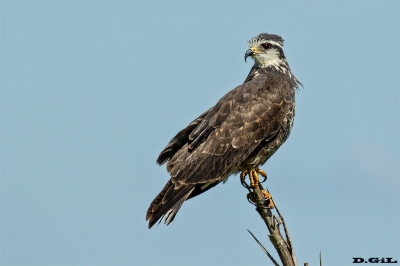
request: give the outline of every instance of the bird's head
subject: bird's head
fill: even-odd
[[[287,65],[286,60],[282,49],[283,45],[283,40],[280,36],[271,34],[262,33],[257,36],[252,38],[248,42],[250,49],[246,51],[245,56],[245,62],[247,57],[251,56],[254,60],[256,66],[262,68],[270,66],[276,66]]]

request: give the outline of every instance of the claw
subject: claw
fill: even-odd
[[[275,208],[275,206],[273,202],[272,197],[270,193],[263,189],[264,190],[261,190],[262,194],[263,192],[264,202],[265,207],[271,209]],[[251,204],[256,205],[256,201],[252,193],[248,193],[247,195],[247,199]]]
[[[245,178],[248,173],[248,171],[246,170],[244,171],[240,174],[240,179],[242,186],[248,189],[251,187],[246,183]]]
[[[264,171],[260,169],[258,169],[258,173],[262,176],[263,176],[264,179],[261,181],[260,182],[260,183],[264,183],[267,179],[267,173]]]
[[[241,182],[244,187],[247,188],[254,188],[259,186],[260,180],[258,174],[259,174],[264,177],[263,181],[261,181],[261,183],[266,181],[267,177],[267,176],[266,172],[257,168],[256,169],[244,170],[240,175]],[[247,174],[249,177],[250,185],[249,185],[245,182],[245,178]]]
[[[251,169],[242,171],[240,175],[240,179],[242,186],[248,189],[253,188],[253,189],[259,187],[260,181],[258,174],[259,174],[264,177],[263,181],[261,182],[265,182],[267,178],[267,176],[266,172],[257,168],[256,169],[252,168]],[[264,199],[264,204],[266,207],[271,209],[275,207],[275,206],[273,202],[271,194],[265,190],[261,187],[261,189]],[[247,193],[247,198],[249,202],[255,205],[256,201],[250,192],[248,195]],[[250,185],[246,183],[245,179],[248,174],[249,177]]]
[[[250,193],[247,194],[247,199],[249,202],[250,203],[254,205],[256,205],[255,199],[254,198],[252,194]]]
[[[262,191],[265,201],[264,199],[264,204],[268,206],[265,207],[272,209],[276,207],[275,206],[272,199],[272,195],[270,193],[263,189]]]

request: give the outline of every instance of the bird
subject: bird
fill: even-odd
[[[258,174],[266,177],[266,173],[259,168],[269,159],[288,138],[293,126],[295,111],[295,92],[301,84],[292,73],[283,51],[283,39],[279,35],[262,33],[248,40],[249,49],[245,53],[245,62],[249,56],[254,60],[254,64],[243,83],[227,93],[212,107],[206,111],[175,135],[159,155],[157,162],[160,165],[167,163],[166,167],[170,178],[164,187],[151,203],[146,214],[150,229],[154,224],[163,220],[166,225],[171,223],[184,202],[203,193],[221,183],[226,182],[229,176],[240,173],[241,182],[245,185],[244,179],[248,174],[250,181],[250,187],[257,187],[260,181]],[[270,197],[269,193],[263,190],[265,198]]]

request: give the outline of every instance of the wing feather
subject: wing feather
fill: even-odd
[[[157,160],[157,163],[161,165],[170,160],[178,150],[182,148],[189,140],[188,135],[202,122],[204,117],[206,116],[209,111],[209,110],[200,115],[197,119],[193,121],[185,128],[176,134],[176,135],[168,144],[160,154]]]
[[[146,218],[149,222],[149,227],[153,226],[156,221],[165,217],[167,225],[172,221],[184,201],[204,192],[219,183],[231,174],[255,151],[262,141],[268,141],[276,137],[282,126],[289,100],[285,100],[288,91],[292,86],[288,81],[264,74],[260,74],[252,79],[234,89],[227,94],[213,107],[201,115],[175,136],[161,153],[157,161],[160,165],[167,162],[167,169],[170,174],[171,178],[163,189],[150,205]]]
[[[182,149],[173,157],[169,166],[169,170],[172,182],[178,182],[186,184],[196,184],[220,180],[225,178],[234,171],[235,167],[242,163],[256,148],[264,139],[271,135],[275,135],[282,123],[285,114],[284,110],[285,106],[284,96],[281,86],[274,84],[277,80],[261,75],[254,79],[236,88],[221,99],[205,116],[200,124],[203,129],[208,128],[212,128],[212,132],[208,133],[205,139],[197,140],[202,142],[194,150]],[[289,88],[288,82],[285,87]],[[201,137],[200,133],[197,137]]]

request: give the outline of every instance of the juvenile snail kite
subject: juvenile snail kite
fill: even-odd
[[[283,51],[283,39],[277,35],[263,33],[247,41],[250,49],[245,52],[245,59],[251,56],[254,60],[254,64],[243,84],[233,89],[224,96],[212,107],[197,118],[175,136],[160,154],[157,160],[158,165],[167,163],[167,170],[171,177],[165,186],[152,202],[146,214],[150,229],[157,221],[164,218],[167,225],[173,220],[185,200],[195,197],[222,182],[227,180],[230,175],[240,173],[242,184],[246,175],[249,175],[250,185],[254,187],[259,185],[258,173],[265,176],[265,172],[257,168],[268,160],[287,139],[292,128],[295,110],[295,90],[300,83],[292,73]],[[268,197],[268,193],[264,191],[265,196]]]

